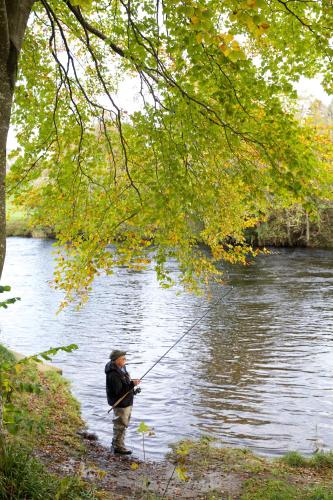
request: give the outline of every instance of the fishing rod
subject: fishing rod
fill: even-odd
[[[186,330],[184,334],[173,344],[171,346],[144,374],[139,378],[140,382],[152,370],[176,345],[180,343],[185,336],[193,330],[212,309],[228,295],[232,292],[233,287],[231,286],[229,290],[224,294],[209,307],[207,309],[204,314],[197,319],[188,330]],[[134,386],[115,402],[109,410],[108,413],[112,410],[131,392],[135,390]]]

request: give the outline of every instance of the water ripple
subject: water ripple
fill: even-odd
[[[263,454],[278,455],[290,449],[311,453],[320,442],[322,447],[333,448],[333,432],[331,424],[333,405],[333,252],[295,249],[276,251],[271,255],[260,257],[249,266],[224,266],[227,284],[233,286],[233,293],[211,310],[203,320],[147,377],[142,384],[142,392],[136,399],[128,442],[140,454],[141,441],[135,430],[141,420],[155,428],[156,436],[147,440],[147,451],[151,457],[161,458],[167,450],[168,444],[183,437],[196,437],[203,433],[221,439],[227,444],[248,447]],[[87,306],[80,313],[70,308],[60,315],[54,316],[61,297],[46,284],[52,275],[53,267],[51,242],[43,240],[12,238],[8,240],[8,254],[3,282],[12,285],[13,295],[22,296],[22,301],[1,313],[1,341],[14,349],[29,354],[56,346],[74,342],[79,344],[80,350],[71,354],[60,353],[54,363],[63,368],[64,375],[71,380],[74,393],[81,402],[83,415],[92,431],[97,433],[103,443],[109,444],[112,432],[112,423],[105,397],[104,366],[113,347],[128,349],[129,370],[133,377],[141,376],[211,303],[199,298],[159,288],[152,269],[139,274],[120,267],[111,278],[99,278]],[[216,287],[213,294],[215,298],[221,296],[221,289]],[[172,272],[177,273],[177,266],[171,261]]]

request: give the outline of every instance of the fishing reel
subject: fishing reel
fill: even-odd
[[[140,393],[141,393],[141,388],[137,387],[139,388],[136,388],[133,392],[134,395],[136,395]]]

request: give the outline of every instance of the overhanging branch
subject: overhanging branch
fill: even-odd
[[[122,57],[126,57],[124,51],[110,40],[106,35],[86,21],[84,17],[83,17],[79,8],[75,6],[73,6],[69,0],[64,0],[65,3],[81,25],[84,29],[104,41],[107,42],[113,51]]]
[[[212,106],[186,90],[168,70],[163,62],[160,58],[152,42],[138,27],[132,18],[129,5],[122,0],[120,1],[128,15],[128,22],[138,44],[142,46],[155,62],[154,67],[150,67],[141,61],[136,61],[129,52],[126,52],[115,44],[110,42],[110,39],[102,32],[90,24],[84,17],[79,7],[73,6],[69,0],[63,0],[83,29],[85,34],[85,38],[84,42],[94,61],[95,68],[99,79],[102,84],[107,95],[110,97],[109,93],[104,81],[101,77],[99,66],[92,46],[89,39],[89,34],[92,34],[109,45],[112,50],[119,55],[129,60],[135,67],[141,79],[147,86],[150,93],[157,102],[161,105],[160,99],[156,99],[152,85],[149,85],[149,78],[156,83],[164,82],[166,86],[177,90],[182,98],[189,104],[194,103],[200,110],[200,112],[216,125],[222,127],[228,144],[230,145],[228,134],[234,135],[247,143],[252,143],[263,149],[266,153],[267,146],[250,132],[238,129],[231,123],[224,120],[219,111]],[[121,127],[119,111],[112,98],[110,100],[116,112],[116,120],[121,139],[122,139]],[[126,165],[127,165],[126,144],[122,141],[122,148],[124,152]],[[129,175],[130,181],[134,188],[133,181]]]

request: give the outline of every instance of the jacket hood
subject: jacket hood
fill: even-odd
[[[124,372],[117,367],[111,359],[106,365],[105,368],[105,372],[106,374],[112,371],[115,371],[119,373],[123,373],[127,374],[128,373],[126,367]]]
[[[113,361],[109,361],[106,365],[105,368],[105,372],[106,374],[113,370],[116,370],[116,366],[114,365]]]

